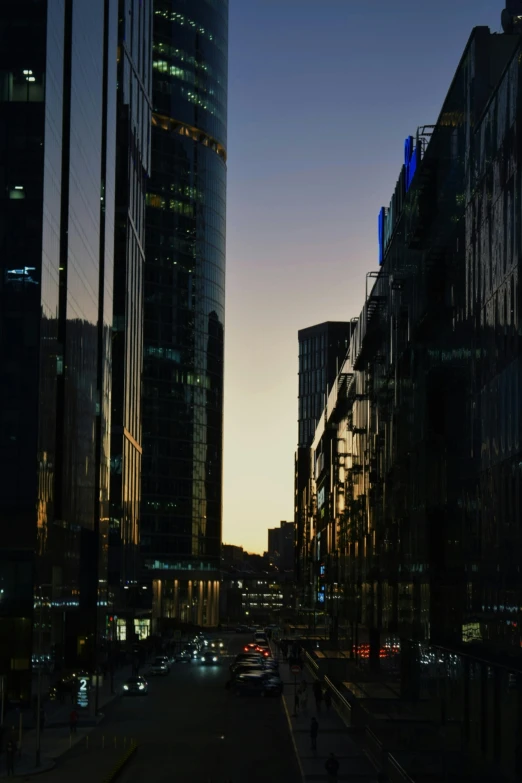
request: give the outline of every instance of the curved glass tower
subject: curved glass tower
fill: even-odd
[[[147,199],[144,336],[142,517],[141,545],[144,568],[153,581],[153,620],[160,624],[170,617],[209,626],[218,623],[222,493],[223,352],[224,338],[228,0],[154,0],[153,59],[152,173]]]

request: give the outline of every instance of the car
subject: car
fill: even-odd
[[[263,681],[264,689],[264,696],[281,696],[284,688],[283,682],[279,675],[273,672],[266,671],[264,675]]]
[[[210,647],[213,649],[223,650],[225,646],[224,641],[221,639],[210,640]]]
[[[243,652],[247,653],[250,652],[254,652],[256,651],[257,643],[255,642],[249,642],[245,644],[243,648]]]
[[[192,659],[196,659],[198,657],[199,653],[199,647],[192,643],[187,645],[186,645],[184,649],[190,652]]]
[[[265,658],[267,658],[271,657],[271,652],[270,648],[266,645],[262,644],[257,644],[254,650]]]
[[[252,653],[248,654],[246,653],[242,653],[237,655],[233,662],[231,663],[230,668],[232,671],[232,668],[240,663],[247,661],[251,662],[255,662],[261,665],[263,661],[263,657],[257,653]]]
[[[153,663],[149,666],[149,674],[152,676],[164,676],[168,675],[170,671],[168,661],[165,656],[158,656]]]
[[[243,624],[236,627],[236,633],[249,633],[251,629],[250,628],[248,625],[245,625]]]
[[[257,663],[243,663],[239,664],[230,671],[231,679],[233,680],[241,674],[255,672],[264,672],[265,670],[264,665]]]
[[[189,662],[194,658],[192,649],[188,647],[184,647],[183,649],[176,652],[174,659],[177,662]]]
[[[230,665],[229,670],[232,676],[237,672],[243,669],[256,669],[264,671],[268,669],[263,659],[248,659],[237,662]]]
[[[263,643],[268,645],[268,638],[265,632],[257,632],[254,634],[253,641],[256,643]]]
[[[200,656],[200,662],[203,664],[212,664],[214,665],[219,664],[219,656],[217,650],[205,650]]]
[[[231,683],[231,690],[236,696],[249,695],[258,695],[263,697],[274,695],[281,695],[283,690],[283,684],[280,678],[268,672],[260,671],[253,671],[239,674]]]
[[[135,695],[148,695],[148,684],[144,677],[140,676],[134,676],[127,679],[123,686],[123,693],[128,696]]]

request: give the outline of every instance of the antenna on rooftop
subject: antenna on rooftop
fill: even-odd
[[[502,13],[501,19],[503,31],[507,34],[511,34],[522,33],[522,0],[506,0],[506,6]]]

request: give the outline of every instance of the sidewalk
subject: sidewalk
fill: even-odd
[[[300,711],[297,717],[293,717],[294,701],[294,677],[288,664],[280,661],[280,674],[284,684],[283,704],[288,721],[296,754],[300,768],[303,782],[313,781],[319,783],[328,781],[325,763],[330,753],[334,753],[340,765],[338,781],[347,781],[351,783],[377,783],[377,773],[358,744],[357,739],[358,735],[349,731],[333,706],[328,711],[323,703],[317,712],[311,685],[314,677],[304,667],[302,675],[297,675],[297,685],[303,677],[309,683],[307,708]],[[312,717],[317,717],[319,728],[316,752],[312,751],[309,731]]]
[[[77,731],[75,735],[70,735],[69,718],[73,706],[68,699],[65,703],[52,703],[45,705],[46,715],[46,723],[41,735],[40,745],[41,759],[40,767],[36,767],[36,727],[25,730],[22,735],[21,755],[16,759],[15,768],[16,777],[22,778],[46,772],[54,768],[57,759],[78,745],[85,749],[85,755],[89,756],[89,735],[105,717],[100,711],[96,717],[92,710],[80,711]],[[110,679],[105,680],[99,689],[98,700],[99,710],[102,710],[118,697],[123,683],[130,675],[132,667],[128,666],[118,671],[114,677],[114,693],[111,693]],[[0,779],[7,778],[5,756],[0,761]],[[109,749],[105,755],[110,762],[122,753],[121,749],[112,754]],[[18,741],[18,726],[15,725],[15,736]],[[90,694],[90,698],[94,700],[94,690]],[[31,724],[35,722],[31,718]],[[46,775],[45,780],[50,779]]]

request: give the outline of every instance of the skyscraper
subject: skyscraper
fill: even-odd
[[[310,478],[310,447],[313,440],[317,424],[324,410],[329,393],[348,350],[350,339],[354,326],[353,322],[324,322],[298,331],[299,354],[298,403],[298,443],[294,465],[294,493],[295,551],[295,569],[296,579],[303,588],[309,584],[307,573],[309,530],[309,509],[307,500]],[[306,603],[309,599],[302,591],[301,602]]]
[[[299,388],[298,399],[299,403],[298,424],[298,448],[310,445],[314,435],[316,425],[324,409],[329,392],[347,352],[353,325],[348,322],[327,322],[303,329],[298,331],[299,353]]]
[[[100,614],[105,611],[109,464],[110,384],[114,222],[117,8],[110,0],[77,3],[6,0],[0,4],[0,249],[0,422],[0,462],[3,468],[0,501],[0,672],[7,677],[7,696],[29,697],[34,607],[39,606],[34,621],[35,638],[43,658],[91,667],[95,661]]]
[[[147,196],[147,262],[145,270],[142,525],[141,547],[144,567],[153,581],[153,619],[176,618],[210,626],[218,621],[222,486],[223,349],[224,341],[226,154],[228,0],[154,0],[153,61],[152,176]]]
[[[145,195],[150,166],[152,52],[152,0],[119,0],[119,49],[118,66],[116,220],[115,231],[112,406],[109,575],[111,594],[111,606],[118,615],[118,639],[131,639],[134,611],[139,602],[139,528],[142,450],[141,397],[141,382],[143,359],[143,270],[145,259]]]

